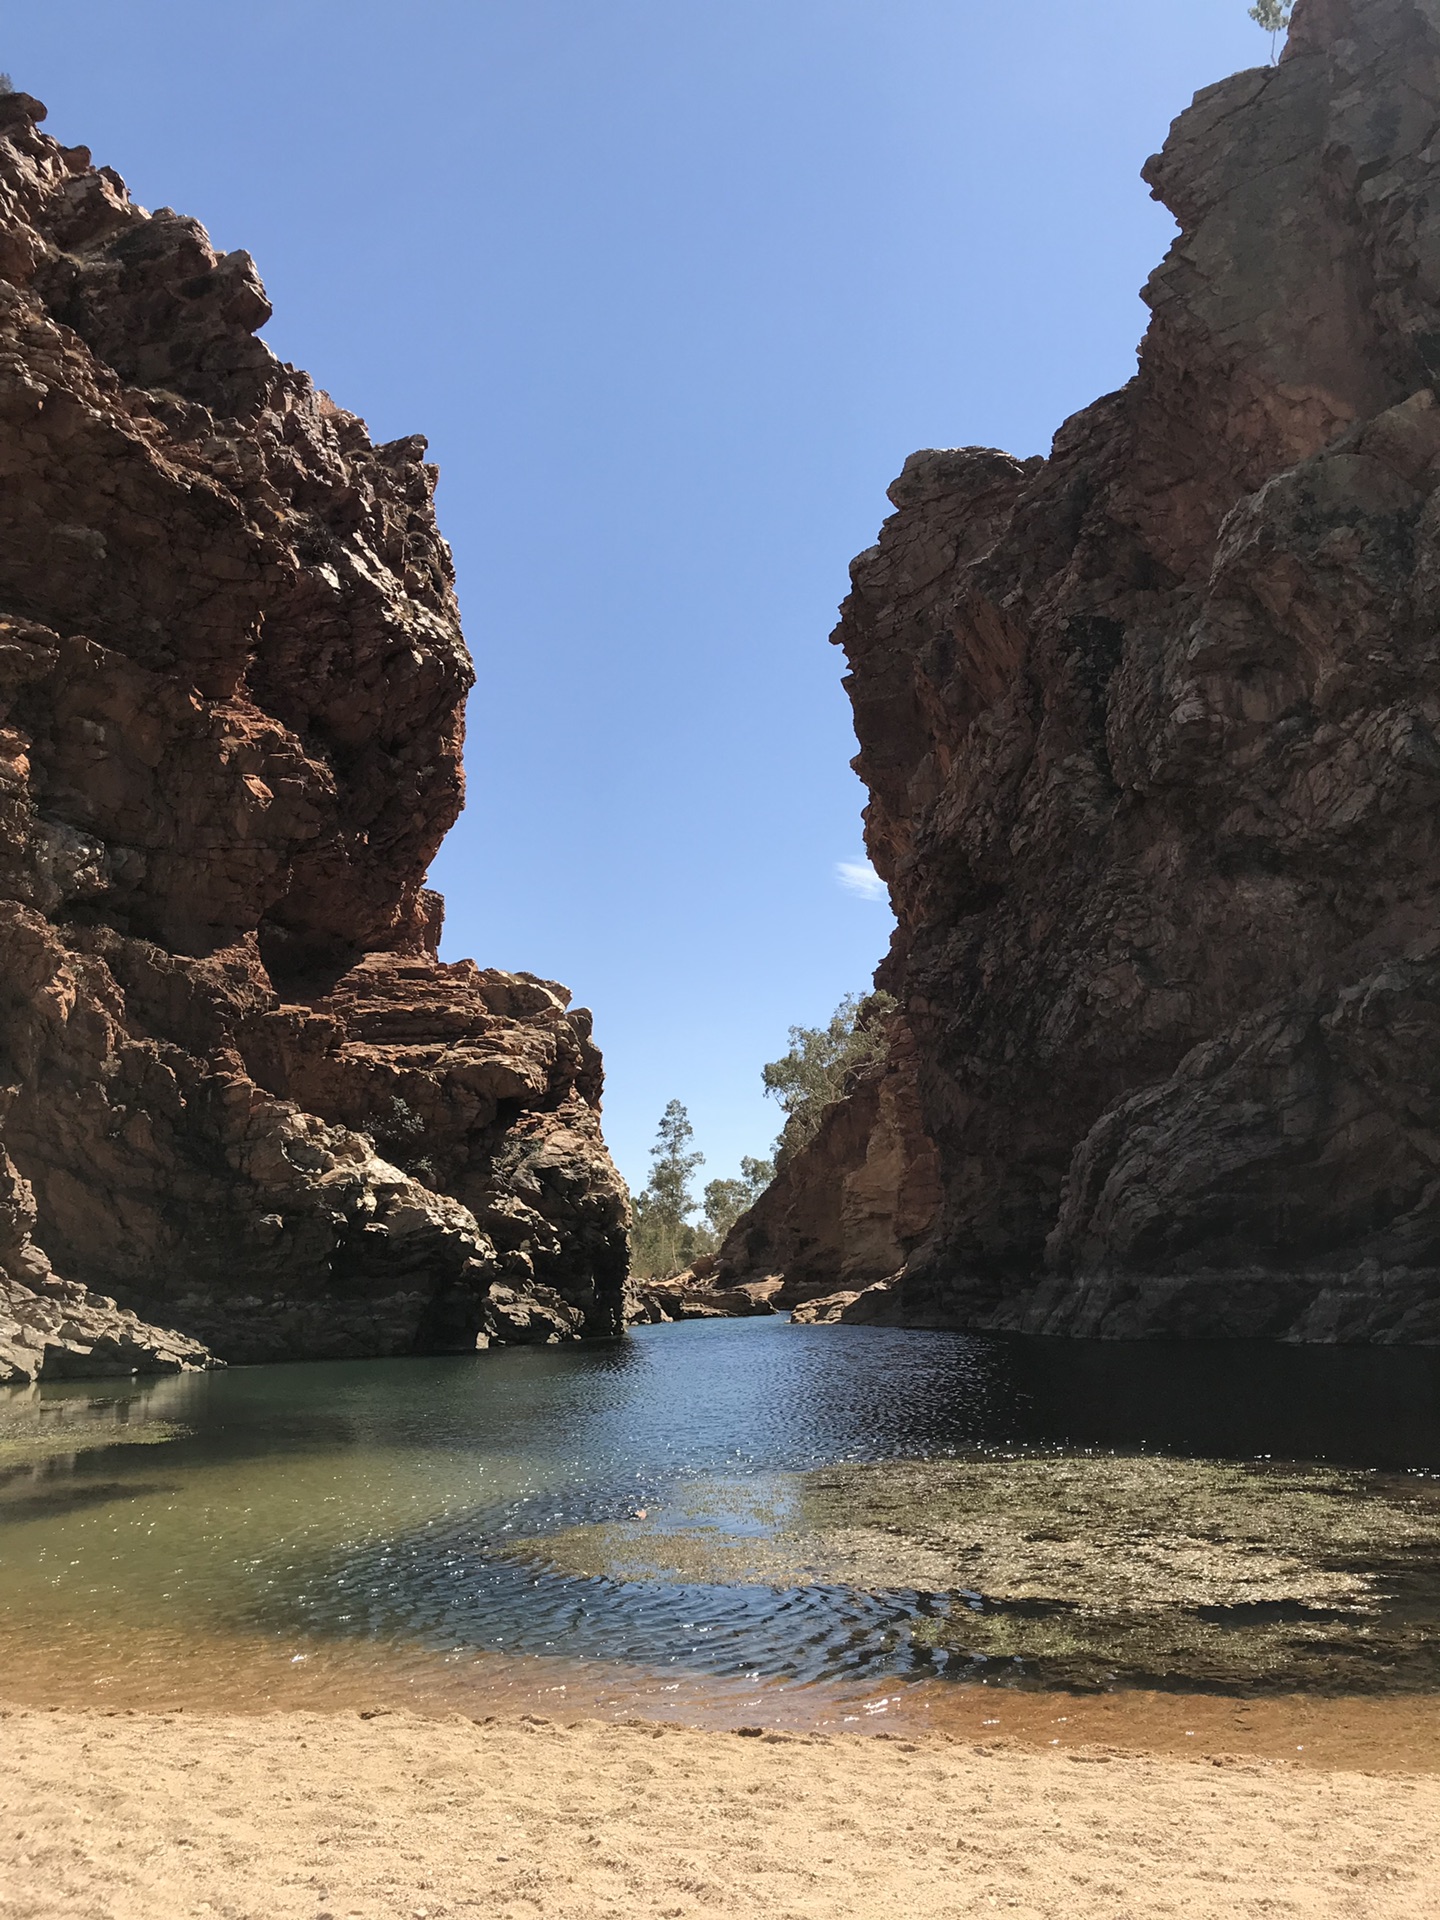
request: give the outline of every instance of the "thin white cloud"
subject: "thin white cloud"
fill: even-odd
[[[859,897],[869,900],[883,900],[888,897],[886,885],[867,859],[836,862],[836,877],[841,886]]]

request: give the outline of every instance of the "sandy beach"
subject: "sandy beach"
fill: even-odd
[[[1289,1914],[1404,1920],[1440,1908],[1440,1778],[1428,1773],[1365,1773],[1215,1755],[1186,1759],[1089,1748],[1053,1752],[953,1740],[724,1732],[587,1721],[428,1719],[410,1713],[221,1715],[14,1709],[0,1714],[0,1912],[6,1919],[167,1920],[440,1920],[469,1912],[506,1920],[688,1920],[691,1915],[772,1915],[825,1920],[1005,1914],[1044,1920],[1220,1920]]]

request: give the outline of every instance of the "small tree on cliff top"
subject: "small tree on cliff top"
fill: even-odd
[[[739,1216],[749,1208],[774,1178],[774,1162],[746,1156],[741,1159],[739,1178],[711,1180],[705,1187],[703,1204],[707,1222],[717,1242],[722,1242]]]
[[[780,1104],[787,1117],[777,1147],[777,1162],[782,1163],[812,1139],[826,1106],[840,1097],[850,1074],[883,1054],[890,1016],[897,1003],[888,993],[876,992],[864,997],[848,995],[824,1028],[790,1028],[791,1051],[780,1060],[766,1064],[762,1070],[765,1091]]]
[[[1292,8],[1279,0],[1258,0],[1248,10],[1249,16],[1261,29],[1270,32],[1272,63],[1276,55],[1276,40],[1279,33],[1288,30],[1291,20]]]

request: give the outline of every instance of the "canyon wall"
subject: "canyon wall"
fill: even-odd
[[[845,1096],[825,1109],[814,1137],[799,1151],[780,1153],[774,1180],[728,1234],[715,1265],[714,1285],[723,1288],[777,1275],[784,1283],[767,1299],[773,1310],[793,1309],[841,1291],[852,1294],[897,1271],[931,1231],[942,1198],[938,1162],[919,1107],[914,1041],[903,1018],[892,1017],[885,1056],[852,1073]]]
[[[135,206],[118,175],[43,135],[38,101],[0,95],[0,1378],[235,1360],[473,1350],[477,1343],[613,1333],[621,1325],[628,1205],[598,1128],[602,1071],[587,1015],[553,982],[436,959],[443,903],[423,885],[428,865],[461,806],[463,705],[473,677],[431,500],[437,475],[418,436],[383,444],[255,336],[271,310],[248,254],[216,254],[196,220]]]
[[[837,1287],[883,1282],[847,1306],[845,1317],[1072,1334],[1440,1341],[1440,323],[1440,0],[1299,0],[1284,59],[1202,91],[1144,173],[1182,231],[1144,293],[1153,314],[1133,381],[1066,423],[1044,461],[973,448],[915,454],[890,492],[896,513],[858,561],[836,638],[847,653],[872,860],[888,883],[900,926],[877,981],[900,999],[904,1049],[895,1059],[939,1168],[934,1219],[886,1276],[847,1243],[823,1133],[767,1216],[825,1213]],[[727,1268],[786,1266],[795,1249],[762,1215],[740,1224]],[[869,1135],[859,1114],[847,1167],[863,1164]]]

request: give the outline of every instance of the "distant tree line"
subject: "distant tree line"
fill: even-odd
[[[716,1251],[737,1219],[759,1198],[780,1167],[814,1136],[826,1107],[843,1094],[851,1074],[882,1055],[895,1000],[886,993],[846,997],[825,1027],[791,1027],[789,1053],[761,1069],[765,1092],[781,1106],[785,1119],[772,1159],[742,1158],[738,1177],[711,1179],[698,1201],[691,1185],[705,1157],[693,1147],[694,1132],[685,1106],[676,1098],[666,1105],[651,1153],[651,1173],[645,1188],[634,1195],[630,1271],[642,1278],[666,1277],[682,1271],[703,1255]]]

